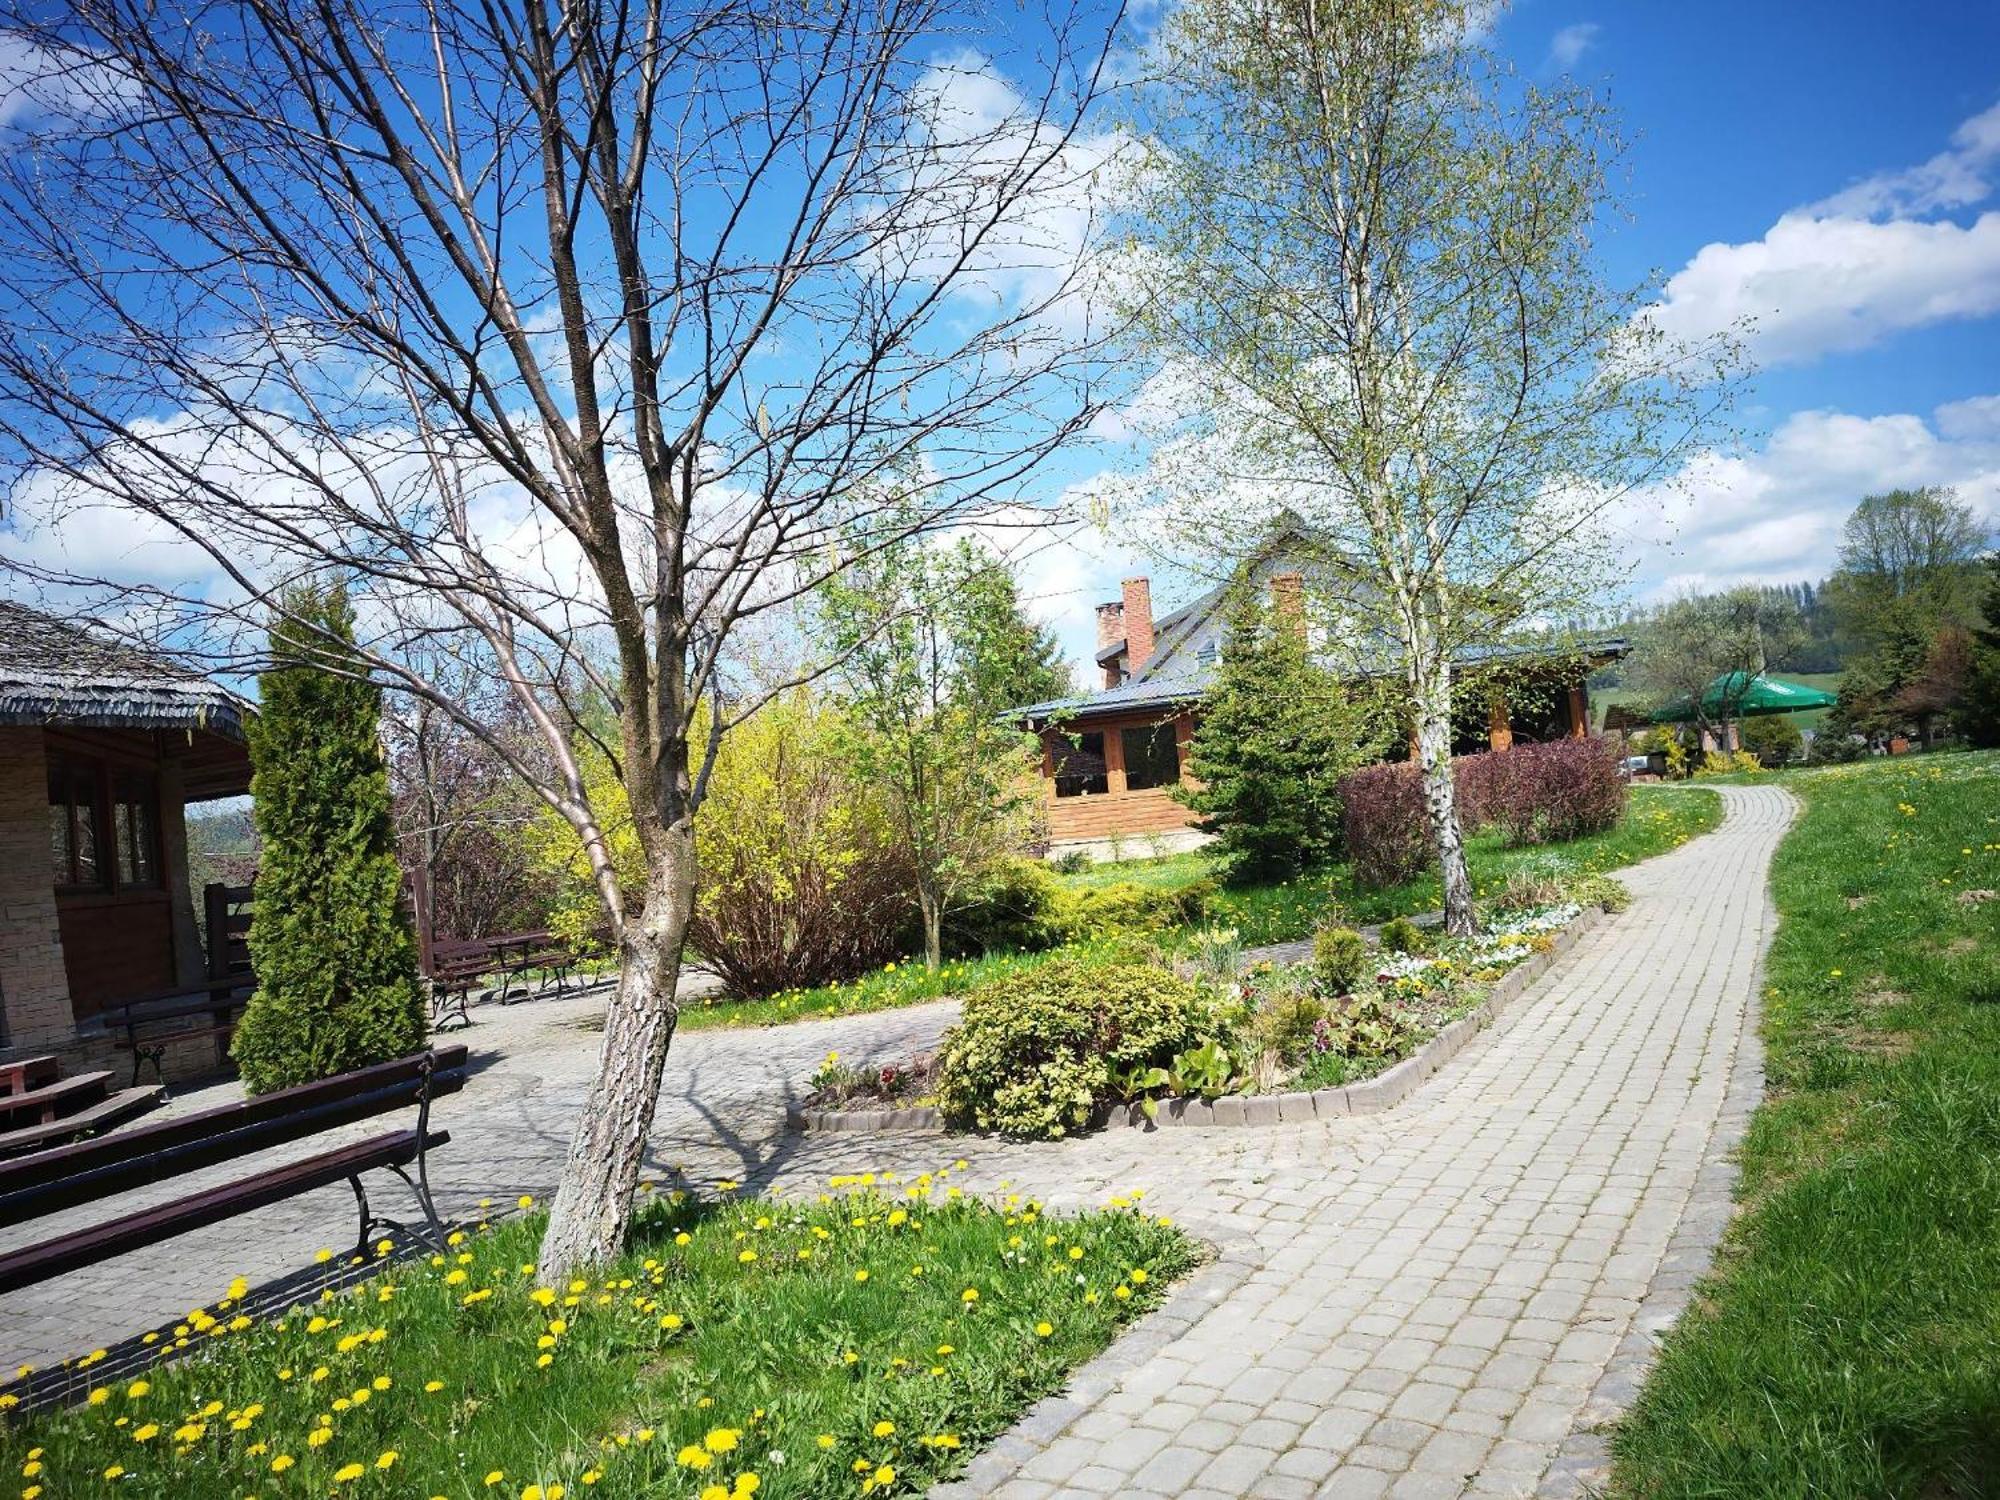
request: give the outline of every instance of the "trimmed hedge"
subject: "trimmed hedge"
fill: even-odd
[[[1431,865],[1433,858],[1420,775],[1415,763],[1383,763],[1352,773],[1340,783],[1345,844],[1355,879],[1363,887],[1381,887],[1401,884],[1413,879]]]
[[[1513,846],[1564,842],[1614,827],[1624,815],[1628,791],[1612,743],[1600,737],[1518,745],[1510,749],[1462,757],[1453,763],[1461,823],[1466,830],[1496,826]]]
[[[1498,828],[1512,847],[1564,842],[1614,827],[1624,815],[1628,793],[1613,746],[1607,739],[1563,739],[1458,758],[1454,763],[1456,801],[1462,830]],[[1413,762],[1373,765],[1341,781],[1347,849],[1358,884],[1374,887],[1402,884],[1431,867],[1433,860],[1420,774]]]

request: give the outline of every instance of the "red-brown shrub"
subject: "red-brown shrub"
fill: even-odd
[[[1512,846],[1562,842],[1615,827],[1626,809],[1626,785],[1619,772],[1615,748],[1605,739],[1564,739],[1461,758],[1454,764],[1461,825],[1467,829],[1497,827]]]
[[[1454,762],[1456,804],[1462,830],[1496,827],[1513,846],[1567,841],[1616,826],[1625,812],[1626,788],[1612,744],[1602,738],[1561,740],[1462,757]],[[1420,776],[1414,763],[1370,766],[1343,779],[1340,784],[1346,845],[1356,880],[1367,887],[1405,882],[1431,866],[1433,857]]]
[[[1377,764],[1350,774],[1339,783],[1345,844],[1357,883],[1373,887],[1395,885],[1413,878],[1431,865],[1433,857],[1420,776],[1414,763]]]

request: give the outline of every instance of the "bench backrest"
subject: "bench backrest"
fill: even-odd
[[[241,1010],[248,1002],[254,986],[247,981],[237,984],[216,986],[195,990],[181,990],[143,997],[99,1010],[96,1020],[109,1029],[120,1029],[152,1023]]]
[[[274,1147],[462,1089],[467,1077],[467,1048],[461,1043],[233,1103],[0,1162],[0,1222],[15,1223],[100,1200],[137,1187]]]

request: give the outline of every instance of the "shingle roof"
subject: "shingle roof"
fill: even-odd
[[[1201,700],[1213,683],[1214,669],[1209,663],[1200,663],[1188,671],[1164,678],[1144,677],[1101,692],[1032,704],[1010,712],[1010,720],[1083,719],[1144,708],[1164,708]],[[1499,662],[1579,654],[1592,659],[1616,659],[1627,655],[1631,647],[1625,637],[1609,637],[1581,642],[1546,645],[1527,643],[1473,644],[1454,652],[1454,663],[1463,668]]]
[[[200,729],[240,742],[245,739],[244,724],[255,709],[244,699],[169,656],[123,644],[15,602],[0,600],[0,725],[64,724],[96,728]]]

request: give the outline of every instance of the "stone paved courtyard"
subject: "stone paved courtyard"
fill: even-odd
[[[676,1044],[654,1147],[661,1170],[805,1191],[833,1172],[970,1161],[968,1188],[1010,1184],[1064,1208],[1133,1188],[1222,1251],[1151,1330],[1144,1324],[983,1458],[953,1491],[1031,1500],[1055,1496],[1457,1496],[1574,1492],[1595,1461],[1586,1427],[1628,1395],[1638,1359],[1678,1307],[1726,1213],[1729,1172],[1719,1159],[1756,1095],[1754,1024],[1759,965],[1773,925],[1764,874],[1794,803],[1777,788],[1728,789],[1722,829],[1624,874],[1638,900],[1598,928],[1413,1098],[1389,1114],[1270,1129],[1107,1133],[1033,1147],[922,1136],[801,1137],[783,1132],[783,1108],[830,1047],[852,1059],[897,1057],[931,1042],[955,1011],[949,1004],[766,1031],[693,1033]],[[231,1275],[276,1276],[353,1233],[345,1189],[327,1191],[11,1297],[0,1303],[0,1343],[13,1361],[45,1362],[133,1332],[214,1296]],[[476,1080],[438,1112],[455,1137],[434,1172],[449,1207],[547,1189],[594,1060],[590,999],[475,1011]]]

